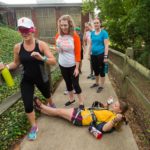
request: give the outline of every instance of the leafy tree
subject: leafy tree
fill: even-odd
[[[103,20],[103,24],[108,31],[109,33],[112,45],[111,46],[115,48],[117,50],[124,52],[127,47],[133,47],[133,48],[135,52],[135,59],[147,67],[150,68],[150,22],[149,24],[150,16],[150,1],[148,0],[95,0],[85,0],[83,4],[83,12],[90,12],[90,13],[94,12],[94,8],[96,8],[100,10],[99,17]]]

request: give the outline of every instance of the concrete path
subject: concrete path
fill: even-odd
[[[88,128],[86,127],[77,127],[73,125],[67,121],[60,118],[49,117],[47,116],[41,115],[41,116],[38,120],[38,125],[39,129],[38,136],[36,141],[28,141],[26,137],[21,144],[20,149],[23,150],[138,150],[138,148],[133,136],[132,132],[129,126],[124,125],[123,124],[122,129],[120,132],[116,132],[109,134],[103,136],[101,140],[96,139],[88,132]],[[102,102],[106,102],[106,101],[109,96],[113,96],[115,100],[119,100],[118,99],[114,90],[107,76],[106,81],[105,89],[100,93],[96,93],[96,89],[92,89],[88,88],[94,83],[94,81],[86,78],[89,73],[89,61],[86,59],[84,59],[83,64],[82,70],[83,72],[80,77],[80,84],[82,88],[83,92],[83,95],[85,99],[85,104],[87,107],[91,106],[92,102],[96,100],[98,100]],[[54,99],[57,106],[58,107],[64,107],[64,103],[68,100],[68,97],[63,94],[65,87],[64,81],[62,81],[53,96],[53,100]],[[78,101],[76,97],[76,103],[70,107],[74,107],[78,106]]]

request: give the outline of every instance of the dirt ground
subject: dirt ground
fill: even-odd
[[[129,110],[126,115],[127,119],[132,130],[133,134],[138,146],[139,150],[150,150],[150,136],[149,138],[146,134],[145,136],[144,132],[145,129],[142,123],[141,124],[138,122],[142,121],[140,119],[140,117],[143,117],[142,115],[140,116],[137,113],[133,107],[133,106],[136,107],[135,105],[128,100],[129,99],[134,98],[131,96],[127,98],[127,104],[128,103],[129,105]],[[111,70],[110,69],[109,78],[118,96],[119,99],[120,91],[119,85],[116,80],[111,74]],[[141,106],[136,106],[138,107],[139,107]]]

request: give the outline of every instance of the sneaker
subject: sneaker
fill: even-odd
[[[85,108],[84,104],[80,104],[79,107],[81,110],[84,110]]]
[[[37,126],[33,126],[30,131],[28,135],[28,139],[31,140],[35,140],[37,137],[38,127]]]
[[[65,90],[64,93],[64,95],[67,95],[68,94],[68,90]],[[73,90],[73,93],[76,94],[76,92],[77,91]]]
[[[75,100],[71,101],[69,101],[65,103],[65,106],[68,106],[75,102]]]
[[[100,93],[103,89],[103,87],[98,87],[97,92],[98,93]]]
[[[64,95],[67,95],[68,94],[68,90],[65,90],[64,93]]]
[[[97,87],[99,85],[95,83],[96,84],[94,84],[91,86],[89,87],[92,88]]]

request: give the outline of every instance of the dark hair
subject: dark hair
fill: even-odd
[[[124,114],[128,109],[128,104],[124,101],[119,101],[120,105],[121,113]]]

